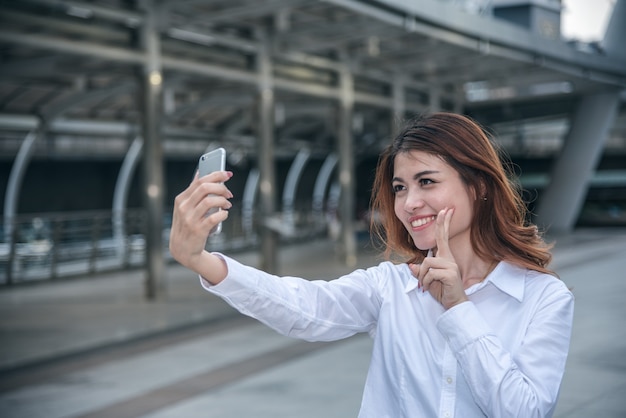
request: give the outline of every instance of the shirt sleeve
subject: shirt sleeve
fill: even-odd
[[[310,341],[330,341],[345,338],[360,332],[371,332],[376,324],[380,303],[380,298],[376,289],[377,269],[358,270],[348,275],[330,281],[318,280],[312,281],[295,277],[279,277],[240,263],[222,254],[216,254],[226,262],[228,270],[226,278],[217,285],[212,285],[201,278],[202,287],[220,297],[233,307],[243,314],[255,318],[281,334]]]
[[[558,282],[548,291],[544,292],[529,324],[521,346],[512,353],[506,351],[498,337],[493,333],[473,302],[464,302],[446,311],[438,320],[437,327],[447,340],[472,391],[475,400],[486,415],[490,417],[549,417],[553,414],[557,401],[570,341],[574,301],[573,296],[562,283]]]

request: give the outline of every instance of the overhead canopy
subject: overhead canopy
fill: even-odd
[[[174,0],[154,2],[159,11],[165,112],[164,139],[181,141],[194,138],[228,140],[245,150],[253,146],[254,103],[259,77],[257,70],[261,39],[269,39],[276,102],[277,153],[295,151],[305,140],[321,152],[331,148],[336,115],[335,104],[340,98],[340,72],[347,68],[354,76],[355,130],[375,135],[389,127],[389,116],[435,108],[476,112],[498,119],[507,117],[502,105],[518,109],[514,117],[542,113],[571,111],[572,103],[583,94],[626,88],[626,64],[616,58],[598,53],[582,52],[563,42],[483,13],[470,14],[453,2],[429,0],[414,2],[395,0],[373,1],[343,0],[242,0],[214,1]],[[65,132],[91,132],[118,136],[136,129],[141,117],[136,97],[137,70],[147,59],[136,35],[146,16],[134,2],[121,0],[81,1],[21,0],[4,2],[0,11],[0,49],[3,55],[0,70],[0,137],[11,139],[12,132],[26,130],[41,119],[52,122],[49,129]],[[11,153],[11,141],[5,141],[4,152]],[[377,147],[362,148],[377,154]]]

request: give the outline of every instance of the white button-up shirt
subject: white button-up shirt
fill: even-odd
[[[237,262],[220,254],[228,265],[228,276],[215,287],[202,280],[203,286],[243,313],[259,320],[282,334],[312,341],[328,341],[342,339],[360,332],[368,332],[374,339],[373,353],[365,385],[359,417],[365,418],[434,417],[525,417],[550,417],[555,409],[568,351],[573,317],[574,297],[561,280],[502,261],[485,280],[466,289],[469,300],[446,311],[430,294],[417,288],[417,281],[406,264],[395,265],[389,262],[364,270],[357,270],[338,279],[312,281],[291,277],[277,277]]]

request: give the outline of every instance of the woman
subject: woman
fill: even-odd
[[[203,250],[210,229],[228,216],[225,210],[204,219],[204,214],[212,207],[230,208],[231,194],[223,183],[233,174],[220,171],[195,181],[176,198],[170,246],[174,258],[201,276],[203,286],[245,314],[253,316],[282,334],[309,340],[335,340],[368,331],[375,341],[359,417],[550,417],[554,411],[567,356],[573,316],[573,297],[567,288],[547,267],[552,255],[534,226],[525,224],[525,208],[487,136],[477,124],[463,116],[447,113],[437,113],[413,120],[382,154],[376,171],[372,209],[380,215],[381,223],[374,226],[386,246],[386,256],[401,256],[401,263],[388,262],[326,282],[274,276],[240,264],[224,255]]]

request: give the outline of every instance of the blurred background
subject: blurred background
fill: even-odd
[[[3,332],[7,341],[2,361],[6,373],[79,349],[45,347],[28,357],[22,347],[37,345],[34,339],[18,344],[21,331],[16,318],[25,318],[25,300],[40,301],[43,294],[56,295],[67,304],[76,290],[84,298],[95,277],[119,284],[116,295],[132,294],[138,306],[155,306],[177,298],[171,279],[180,274],[167,249],[173,199],[191,181],[200,155],[218,147],[225,147],[234,206],[221,234],[209,239],[209,248],[237,255],[271,272],[318,275],[323,271],[333,274],[373,261],[368,224],[374,215],[369,210],[370,189],[378,156],[404,120],[422,112],[445,110],[469,115],[483,125],[508,158],[531,213],[530,218],[552,237],[570,237],[578,231],[618,234],[626,228],[626,0],[189,0],[0,0],[0,294],[5,296]],[[92,348],[135,336],[111,330],[111,336],[79,346]],[[204,312],[171,322],[171,327],[203,322],[213,314]],[[313,266],[302,258],[302,253],[320,256]],[[597,242],[587,236],[580,242]]]
[[[367,233],[369,190],[377,157],[402,121],[419,112],[445,110],[465,113],[483,124],[510,157],[535,221],[547,230],[566,231],[579,226],[626,226],[626,115],[624,111],[624,17],[621,2],[468,0],[412,1],[184,1],[25,1],[2,1],[0,41],[0,199],[4,213],[0,225],[0,285],[122,268],[147,266],[155,283],[150,293],[158,293],[161,265],[168,261],[167,238],[173,199],[191,180],[199,154],[222,145],[227,151],[235,205],[224,233],[212,248],[232,249],[261,247],[267,268],[273,269],[276,243],[329,235],[340,242],[347,262],[353,261],[358,235]]]

